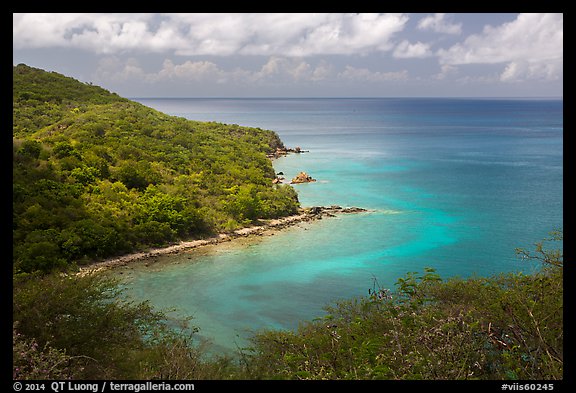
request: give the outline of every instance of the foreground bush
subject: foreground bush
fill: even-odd
[[[13,376],[17,379],[192,379],[221,378],[229,362],[226,358],[207,362],[203,346],[193,339],[195,330],[188,328],[186,321],[175,321],[162,312],[153,310],[148,303],[136,303],[125,301],[117,282],[103,276],[95,275],[81,277],[53,274],[41,277],[18,277],[14,282]]]

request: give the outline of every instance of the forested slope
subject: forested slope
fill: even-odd
[[[295,213],[298,207],[297,195],[290,186],[273,185],[274,169],[265,155],[283,144],[273,131],[216,123],[197,122],[167,115],[92,85],[86,84],[53,72],[47,72],[21,64],[13,68],[13,258],[16,272],[48,271],[75,262],[82,263],[147,247],[161,245],[183,238],[192,238],[245,226],[260,218],[274,218]]]

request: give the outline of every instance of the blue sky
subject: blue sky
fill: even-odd
[[[22,63],[71,76],[84,82],[91,82],[126,97],[398,97],[410,96],[523,97],[563,96],[563,14],[468,13],[446,14],[439,13],[349,14],[331,13],[279,14],[220,13],[216,14],[110,14],[13,14],[13,64]]]

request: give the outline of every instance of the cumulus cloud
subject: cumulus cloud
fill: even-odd
[[[215,63],[208,61],[186,61],[181,64],[175,64],[170,59],[166,59],[163,64],[162,68],[158,73],[149,75],[147,79],[152,81],[161,80],[183,80],[192,81],[213,80],[217,82],[222,83],[227,80],[227,76],[225,72],[218,67]]]
[[[537,78],[556,79],[561,77],[563,66],[563,14],[520,14],[514,21],[495,27],[485,26],[482,33],[469,36],[466,40],[447,49],[442,49],[437,52],[441,64],[459,65],[468,64],[488,64],[507,63],[506,67],[499,78],[503,81],[511,81],[520,78]]]
[[[409,17],[401,14],[206,14],[13,14],[13,44],[15,48],[71,47],[109,54],[125,51],[171,51],[178,55],[264,55],[305,56],[331,54],[352,54],[390,50],[393,46],[392,39],[395,34],[401,31]]]
[[[136,59],[130,58],[124,61],[115,56],[109,56],[100,60],[96,74],[96,79],[120,82],[128,82],[136,80],[147,83],[173,83],[182,85],[212,82],[223,84],[233,84],[238,86],[257,85],[275,85],[289,83],[330,83],[341,81],[380,83],[395,81],[406,81],[410,77],[407,70],[383,72],[361,67],[355,67],[348,65],[339,70],[324,60],[320,60],[316,63],[308,62],[301,58],[277,56],[272,56],[265,61],[260,68],[253,70],[239,68],[225,69],[211,61],[186,61],[177,63],[170,59],[165,59],[160,69],[145,72]]]
[[[408,79],[408,71],[406,70],[388,72],[372,71],[368,69],[364,68],[359,68],[351,66],[346,66],[344,71],[338,74],[338,78],[345,80],[357,81],[366,82],[375,82],[398,81],[404,81]]]
[[[430,30],[439,33],[450,34],[454,34],[456,35],[461,33],[462,23],[456,24],[447,21],[445,13],[436,13],[436,14],[422,18],[418,24],[418,29],[423,30]]]
[[[500,75],[500,81],[505,82],[517,82],[525,80],[558,80],[563,71],[561,63],[553,62],[548,63],[543,62],[514,61],[507,64],[504,70]]]
[[[281,57],[277,56],[271,56],[268,60],[261,68],[258,72],[253,73],[252,78],[253,80],[274,79],[278,78],[283,79],[287,79],[296,81],[307,80],[311,80],[312,66],[302,59]]]
[[[458,71],[457,67],[452,65],[446,64],[440,66],[441,69],[440,72],[434,75],[433,76],[434,79],[439,80],[443,80],[450,76],[451,75],[456,74]]]
[[[404,40],[397,45],[393,53],[393,57],[398,58],[423,58],[432,56],[432,53],[430,49],[430,45],[419,41],[414,44],[412,44],[406,40]]]
[[[483,83],[498,86],[536,81],[545,82],[557,89],[563,76],[563,14],[520,14],[508,23],[488,25],[493,18],[489,14],[461,17],[456,14],[429,14],[409,24],[409,14],[273,13],[116,14],[37,14],[13,14],[13,56],[15,64],[24,60],[37,65],[69,62],[67,55],[87,54],[77,66],[83,68],[81,73],[104,85],[111,82],[124,86],[141,84],[149,87],[212,86],[247,89],[274,86],[337,86],[351,81],[370,89],[373,85],[401,82]],[[485,26],[481,32],[464,37],[460,17],[464,23],[476,24],[483,19]],[[46,59],[45,48],[63,48],[59,59]],[[93,59],[94,68],[87,67],[85,59]],[[422,38],[423,34],[434,37],[428,41]]]
[[[114,56],[108,56],[99,60],[95,75],[96,80],[106,80],[120,82],[133,79],[144,80],[147,78],[147,74],[140,66],[136,59],[130,58],[122,60]]]
[[[155,32],[150,31],[148,25],[153,16],[149,14],[97,14],[83,13],[47,14],[13,14],[13,44],[15,48],[70,47],[95,51],[99,53],[110,53],[146,45],[150,50],[159,49],[156,33],[161,37],[166,37],[166,33],[162,28]]]

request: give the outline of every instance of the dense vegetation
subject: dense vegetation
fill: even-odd
[[[95,86],[85,84],[53,72],[47,72],[20,64],[13,69],[13,257],[16,272],[49,271],[67,266],[72,262],[82,263],[147,247],[239,228],[259,219],[279,217],[295,213],[298,207],[297,195],[290,186],[271,184],[275,171],[265,155],[283,144],[273,131],[214,123],[198,122],[166,115]]]
[[[55,274],[38,277],[20,276],[15,280],[13,342],[13,377],[24,379],[84,378],[95,379],[309,379],[428,379],[557,380],[563,377],[563,253],[539,243],[535,253],[519,250],[523,258],[539,260],[544,267],[535,274],[510,273],[486,278],[452,278],[444,281],[429,268],[423,274],[412,272],[399,279],[395,291],[378,287],[376,279],[367,296],[339,303],[327,308],[330,314],[316,321],[303,323],[297,331],[263,331],[254,336],[252,346],[242,350],[237,358],[207,356],[205,347],[194,338],[194,330],[178,330],[179,322],[170,319],[163,313],[152,310],[147,303],[136,304],[123,301],[116,283],[100,275],[77,277]],[[551,240],[561,241],[562,233],[555,233]]]

